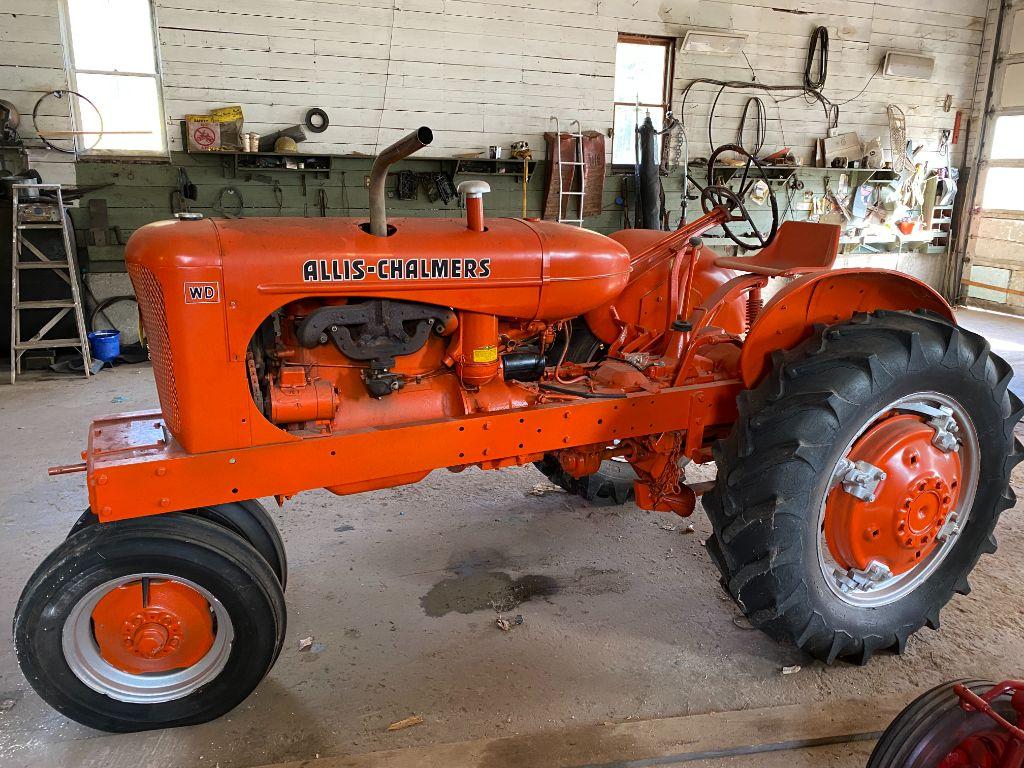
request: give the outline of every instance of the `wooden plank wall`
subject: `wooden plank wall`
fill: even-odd
[[[444,155],[527,138],[538,149],[551,115],[580,119],[587,129],[610,129],[615,43],[619,31],[677,36],[694,27],[736,30],[749,35],[742,56],[678,55],[675,92],[692,79],[700,76],[790,84],[800,83],[809,33],[816,25],[828,26],[832,41],[827,96],[840,103],[859,94],[889,48],[930,53],[939,57],[933,81],[924,84],[875,77],[858,99],[844,107],[841,126],[868,135],[886,132],[885,104],[895,102],[907,109],[911,136],[933,147],[940,129],[951,127],[955,109],[972,110],[988,0],[676,0],[670,4],[653,0],[291,0],[255,0],[217,5],[204,0],[156,0],[164,77],[165,106],[169,122],[222,103],[243,103],[250,128],[263,132],[299,120],[307,107],[317,104],[331,112],[333,125],[316,139],[316,150],[372,152],[420,124],[431,125],[438,137],[430,153]],[[0,15],[0,94],[29,113],[38,91],[65,85],[57,0],[6,0]],[[803,157],[826,127],[821,108],[798,98],[769,103],[768,146],[790,145]],[[695,155],[707,154],[706,115],[717,89],[702,86],[694,90],[684,113]],[[716,141],[733,134],[746,95],[727,91],[720,101]],[[945,96],[952,95],[953,111],[943,112]],[[181,147],[175,131],[171,130],[173,150]]]
[[[438,137],[430,152],[440,155],[525,139],[537,147],[551,115],[580,119],[587,129],[610,129],[615,43],[619,31],[676,36],[696,27],[736,30],[749,36],[742,56],[679,55],[676,68],[676,108],[681,87],[697,76],[788,84],[800,84],[810,32],[818,25],[828,26],[832,39],[827,95],[837,103],[856,96],[876,71],[884,53],[891,48],[935,54],[939,60],[931,83],[916,83],[875,77],[861,97],[843,109],[841,127],[868,135],[886,134],[885,104],[895,102],[907,109],[910,134],[932,147],[941,129],[951,127],[956,108],[971,111],[987,6],[986,0],[830,0],[658,1],[652,0],[387,0],[258,0],[214,10],[206,0],[158,0],[167,114],[173,119],[215,104],[242,101],[251,128],[264,131],[298,118],[314,102],[331,112],[335,123],[317,142],[335,151],[373,151],[420,124],[431,125]],[[769,146],[790,145],[803,157],[826,128],[822,109],[799,98],[769,103]],[[703,86],[694,90],[684,113],[695,155],[707,154],[706,117],[717,88]],[[747,95],[728,91],[719,102],[717,142],[733,133]],[[952,97],[953,111],[942,110],[947,94]]]
[[[964,265],[962,278],[975,283],[1005,287],[1008,291],[991,290],[980,286],[960,286],[962,295],[968,303],[990,309],[1024,316],[1024,215],[987,215],[984,211],[976,210],[971,213],[970,225],[966,232],[968,239],[966,253],[969,259]],[[988,82],[999,1],[990,0],[990,10],[983,51],[983,77],[979,78],[979,93],[976,99],[977,104],[984,103]],[[1011,56],[1020,57],[1019,42],[1015,49],[1013,31],[1017,23],[1012,9],[1007,11],[1003,34],[1001,55],[1005,58]],[[979,190],[973,202],[980,207],[984,188]],[[972,150],[979,139],[980,125],[972,137]],[[997,73],[995,89],[998,94],[1000,87],[1000,77]],[[992,150],[989,144],[985,152]]]
[[[68,88],[57,0],[4,0],[0,6],[0,98],[11,102],[23,114],[20,132],[23,137],[34,136],[32,125],[32,111],[37,101],[44,92]],[[75,182],[74,156],[44,149],[37,139],[29,142],[28,161],[48,182],[70,184]],[[49,99],[39,114],[45,118],[48,129],[65,130],[72,128],[63,104]],[[22,160],[10,152],[4,152],[2,158],[9,169],[21,170]]]

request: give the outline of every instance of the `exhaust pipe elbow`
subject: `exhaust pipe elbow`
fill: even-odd
[[[386,210],[386,180],[389,166],[411,155],[431,143],[433,139],[432,131],[427,127],[423,126],[380,152],[375,159],[371,170],[369,188],[370,220],[370,233],[375,236],[386,237],[388,233]]]

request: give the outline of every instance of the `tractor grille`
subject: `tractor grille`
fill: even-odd
[[[147,338],[162,412],[168,428],[172,433],[180,433],[181,420],[174,374],[173,357],[167,326],[164,300],[161,286],[151,271],[146,267],[134,264],[128,264],[128,271],[137,295],[142,321]]]

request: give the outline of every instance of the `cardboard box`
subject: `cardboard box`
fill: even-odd
[[[242,147],[241,137],[244,125],[244,118],[241,106],[236,105],[211,110],[210,115],[220,126],[220,149],[227,151],[240,151]]]
[[[185,120],[186,125],[187,147],[189,152],[216,151],[221,151],[221,123],[217,121],[210,115],[186,115]]]

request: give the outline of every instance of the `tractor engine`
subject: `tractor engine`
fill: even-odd
[[[539,322],[514,323],[489,315],[416,302],[370,298],[327,302],[306,299],[287,305],[264,322],[250,344],[246,361],[254,403],[269,421],[292,432],[319,432],[406,423],[414,419],[462,415],[476,410],[521,407],[533,401],[528,391],[508,383],[536,381],[543,375],[546,360],[541,348],[550,341],[554,326]]]

